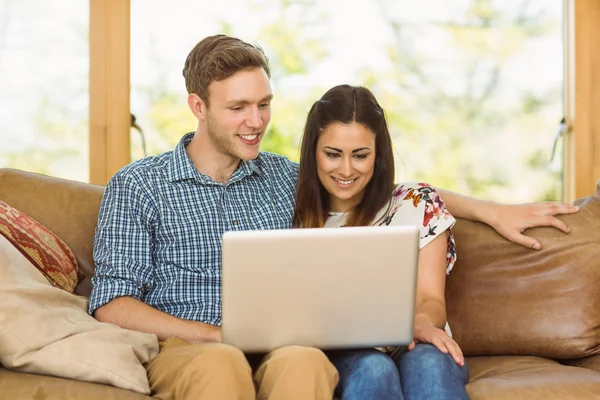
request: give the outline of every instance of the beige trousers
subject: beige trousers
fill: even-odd
[[[338,373],[323,352],[315,348],[296,346],[285,347],[273,351],[264,357],[253,374],[252,370],[244,354],[237,348],[221,343],[192,344],[177,338],[171,338],[160,344],[160,353],[146,365],[153,397],[162,400],[268,400],[292,400],[296,399],[309,400],[331,400],[338,380]]]

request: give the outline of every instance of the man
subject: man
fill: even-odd
[[[188,106],[198,121],[197,131],[185,135],[173,151],[134,162],[116,173],[107,186],[100,210],[94,249],[96,268],[89,310],[99,321],[110,322],[125,328],[156,334],[161,343],[161,352],[148,366],[148,374],[153,394],[159,398],[192,399],[200,398],[221,399],[331,399],[337,380],[337,372],[321,350],[296,346],[279,349],[265,356],[253,372],[244,355],[238,350],[220,342],[221,304],[221,235],[228,230],[291,228],[298,165],[281,156],[259,152],[259,146],[270,120],[272,94],[268,61],[260,48],[224,34],[203,39],[188,55],[183,72],[188,92]],[[506,206],[442,192],[447,205],[453,215],[485,222],[510,239],[531,247],[538,243],[520,233],[529,226],[552,225],[567,231],[567,227],[551,215],[573,211],[570,206],[558,203]]]

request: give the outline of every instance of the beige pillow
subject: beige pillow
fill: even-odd
[[[158,353],[158,343],[155,335],[126,330],[111,324],[100,323],[87,314],[87,298],[77,296],[52,286],[46,279],[4,236],[0,235],[0,363],[11,370],[106,384],[146,394],[151,393],[144,365]]]

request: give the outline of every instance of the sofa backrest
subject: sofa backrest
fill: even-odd
[[[76,293],[83,295],[89,295],[91,288],[89,277],[93,276],[94,266],[92,254],[93,246],[93,238],[101,199],[104,192],[104,187],[88,184],[18,170],[2,168],[0,172],[0,199],[13,207],[35,219],[59,236],[73,251],[81,269],[88,278],[82,281],[76,289]]]
[[[570,227],[571,231],[568,235],[554,228],[543,227],[527,230],[526,234],[536,237],[543,244],[543,249],[538,251],[522,247],[502,238],[489,226],[459,219],[454,229],[457,247],[457,263],[448,278],[446,293],[449,323],[455,338],[467,355],[534,355],[560,359],[578,358],[600,353],[600,197],[592,196],[578,201],[582,210],[578,213],[558,217]]]
[[[571,228],[571,234],[565,234],[553,228],[534,228],[525,233],[540,239],[544,247],[541,251],[527,249],[506,240],[487,225],[459,219],[454,229],[457,246],[458,260],[447,281],[446,293],[449,322],[455,338],[461,346],[466,355],[522,354],[564,359],[578,358],[600,353],[600,197],[593,196],[579,200],[582,210],[576,214],[560,216]],[[76,293],[88,296],[91,288],[89,279],[93,274],[93,238],[100,203],[104,191],[103,187],[10,169],[0,169],[0,199],[37,220],[63,239],[73,251],[82,270],[88,278],[78,285]]]

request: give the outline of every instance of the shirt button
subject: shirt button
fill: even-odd
[[[234,220],[232,221],[233,225],[237,226],[238,225],[238,221],[236,220]]]

